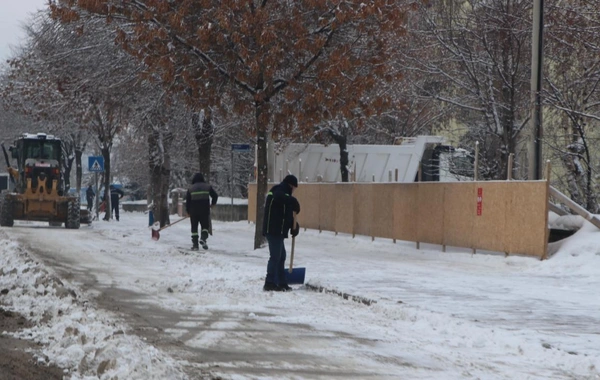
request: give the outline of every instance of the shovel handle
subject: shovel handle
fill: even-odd
[[[292,273],[293,271],[294,247],[295,249],[295,236],[292,236],[292,240],[291,251],[290,256],[289,273]],[[296,227],[297,222],[296,221],[297,214],[295,211],[293,214],[293,227],[291,228],[295,229]]]
[[[289,273],[292,273],[293,271],[293,265],[294,253],[295,241],[295,237],[292,237],[291,253],[290,256]]]
[[[185,217],[180,219],[170,224],[164,226],[157,231],[162,231],[162,230],[167,228],[184,220],[190,217],[188,216]]]

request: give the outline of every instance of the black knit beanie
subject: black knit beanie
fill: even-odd
[[[284,182],[294,187],[298,187],[298,179],[293,175],[288,175],[284,178],[283,182]]]

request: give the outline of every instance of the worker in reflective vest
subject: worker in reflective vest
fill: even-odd
[[[199,250],[199,244],[205,249],[208,249],[207,243],[210,227],[210,208],[217,203],[218,195],[209,183],[205,182],[203,173],[196,173],[193,177],[191,186],[188,190],[186,196],[186,211],[190,217],[192,241],[193,245],[191,250]],[[198,224],[200,224],[201,230],[200,237],[198,234]]]

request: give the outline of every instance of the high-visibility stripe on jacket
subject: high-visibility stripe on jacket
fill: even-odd
[[[186,210],[189,214],[202,212],[210,209],[210,205],[213,205],[217,203],[218,196],[210,184],[205,182],[197,182],[192,185],[189,189],[186,195]]]

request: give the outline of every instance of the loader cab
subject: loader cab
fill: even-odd
[[[62,158],[62,145],[61,140],[45,133],[31,134],[26,133],[20,138],[16,140],[14,146],[10,147],[11,154],[17,161],[20,180],[18,188],[19,192],[24,192],[28,178],[32,180],[32,187],[37,187],[38,178],[42,179],[46,178],[46,183],[51,184],[53,180],[57,180],[58,194],[62,196],[64,192],[64,182],[62,176],[61,166]]]
[[[29,158],[33,158],[37,160],[51,160],[60,161],[60,142],[52,141],[37,141],[28,141],[24,144],[25,152],[25,157]]]

